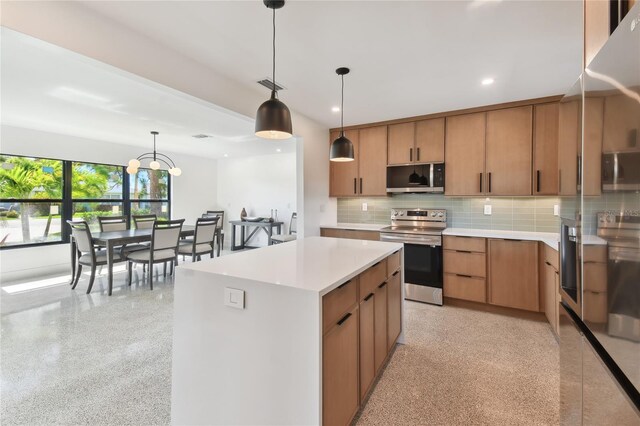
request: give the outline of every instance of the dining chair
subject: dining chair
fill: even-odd
[[[182,240],[178,247],[178,253],[182,255],[189,255],[192,257],[192,261],[201,260],[201,255],[209,253],[212,259],[214,256],[214,243],[217,229],[217,225],[220,219],[219,215],[214,217],[206,217],[197,219],[195,227],[194,237],[191,239],[186,241]]]
[[[132,215],[133,221],[136,229],[150,229],[154,227],[154,223],[157,219],[157,214],[149,214],[147,215]]]
[[[124,231],[129,230],[129,221],[127,216],[101,216],[97,217],[101,232]],[[123,257],[126,257],[126,253],[149,248],[148,244],[140,243],[138,244],[128,244],[124,245],[119,248],[122,252]]]
[[[277,234],[272,236],[271,239],[273,244],[278,244],[287,242],[292,241],[297,239],[297,212],[293,212],[291,217],[289,227],[289,234]]]
[[[224,220],[225,210],[207,210],[202,217],[211,217],[216,216],[220,217],[217,227],[217,237],[218,241],[217,254],[219,257],[221,248],[224,248]]]
[[[75,289],[79,281],[83,266],[87,266],[91,267],[91,274],[88,287],[86,293],[89,294],[94,283],[97,267],[107,265],[107,254],[105,250],[98,250],[93,246],[91,232],[86,221],[82,220],[75,221],[69,220],[66,222],[71,226],[72,236],[75,241],[77,253],[77,268],[75,278],[72,283],[72,289]],[[114,263],[122,262],[124,259],[118,250],[114,254]]]
[[[140,263],[148,265],[148,282],[151,290],[153,290],[153,265],[159,263],[164,263],[164,274],[166,277],[166,269],[167,263],[171,263],[171,274],[173,274],[178,261],[177,255],[180,235],[184,221],[184,219],[178,220],[154,221],[153,225],[150,245],[148,249],[136,251],[128,254],[126,258],[128,274],[129,285],[131,285],[132,277],[132,264],[136,263]]]

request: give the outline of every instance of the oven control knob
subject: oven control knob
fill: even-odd
[[[438,215],[438,217],[443,217],[443,212],[439,212]]]
[[[431,212],[431,217],[435,217],[436,216],[436,212]]]

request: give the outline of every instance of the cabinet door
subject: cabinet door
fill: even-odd
[[[347,318],[343,318],[324,336],[323,343],[323,425],[348,425],[359,408],[358,359],[358,308],[355,307]]]
[[[374,311],[375,353],[375,370],[378,371],[386,358],[388,352],[387,337],[388,330],[387,329],[387,282],[383,282],[380,286],[376,288],[374,300]]]
[[[393,275],[389,278],[388,285],[388,308],[387,331],[387,351],[390,351],[395,344],[401,332],[401,278],[400,271],[395,271]]]
[[[604,121],[603,144],[603,152],[616,152],[640,148],[640,103],[636,100],[630,97],[624,95],[606,96],[604,103]]]
[[[407,164],[416,161],[415,142],[415,122],[406,123],[391,125],[389,126],[388,143],[388,164],[390,165]]]
[[[445,161],[444,149],[445,143],[445,118],[438,118],[420,121],[416,123],[415,161],[422,163],[440,163]]]
[[[532,106],[525,106],[487,112],[486,125],[486,193],[492,195],[507,195],[511,196],[526,195],[531,195],[532,191],[531,173],[532,167]]]
[[[359,130],[347,130],[344,135],[354,144],[354,154],[355,160],[348,162],[336,162],[330,161],[330,197],[341,197],[356,196],[358,193],[358,174],[359,150]],[[339,132],[331,132],[330,138],[331,142],[339,136]]]
[[[365,196],[369,196],[386,195],[386,177],[387,155],[387,126],[380,126],[370,128],[360,129],[359,134],[359,180],[358,184],[359,194]]]
[[[533,179],[534,186],[533,193],[537,195],[554,195],[558,193],[558,129],[559,107],[557,103],[543,104],[534,106],[534,156]]]
[[[374,327],[374,294],[372,293],[364,297],[360,305],[360,331],[359,335],[360,353],[360,401],[364,398],[372,383],[376,372],[375,364]]]
[[[549,264],[545,262],[544,267],[543,286],[544,284],[544,304],[545,314],[549,323],[551,324],[554,333],[558,333],[557,325],[558,309],[556,298],[558,290],[556,288],[556,270]]]
[[[577,191],[578,159],[581,135],[581,104],[577,99],[572,101],[562,102],[559,106],[559,129],[558,152],[558,160],[559,170],[558,177],[559,195],[575,195]]]
[[[604,98],[586,98],[584,104],[584,122],[583,165],[582,169],[589,172],[582,174],[582,194],[587,196],[600,195],[601,191],[602,146],[604,111]]]
[[[502,306],[533,311],[539,311],[538,261],[538,247],[536,241],[525,241],[494,239],[489,239],[489,303]]]
[[[485,113],[475,113],[449,117],[446,118],[445,161],[445,195],[476,195],[483,194],[485,190],[483,182],[485,163]]]

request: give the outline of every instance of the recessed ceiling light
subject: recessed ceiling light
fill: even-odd
[[[224,154],[224,157],[228,157],[228,154]]]
[[[279,148],[275,150],[278,152],[281,152],[281,149]]]
[[[495,80],[492,78],[486,78],[482,80],[481,84],[484,85],[489,85],[493,84]]]
[[[332,107],[332,112],[340,112],[340,108],[341,107],[336,106]]]

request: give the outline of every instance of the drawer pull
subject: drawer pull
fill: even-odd
[[[365,297],[364,300],[365,301],[367,301],[371,299],[374,295],[374,293],[371,293]]]
[[[549,266],[553,266],[547,261],[545,261],[545,264]]]
[[[379,265],[381,262],[380,261],[378,262],[371,266],[373,267],[370,268],[373,268]]]
[[[338,326],[341,326],[344,322],[348,320],[348,319],[352,314],[350,313],[348,313],[340,319],[337,323]]]
[[[378,286],[378,288],[382,288],[387,285],[387,281],[386,281],[382,283]]]
[[[396,270],[392,275],[392,276],[396,276],[400,271],[401,270]]]
[[[344,287],[350,283],[352,281],[350,280],[347,281],[337,287],[339,289],[343,288]]]
[[[471,251],[465,250],[455,250],[456,252],[461,253],[472,253]]]
[[[465,278],[472,278],[472,276],[470,275],[460,274],[456,274],[457,276]]]

